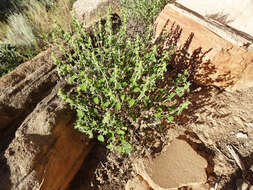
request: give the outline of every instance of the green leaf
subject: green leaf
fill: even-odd
[[[122,104],[118,103],[117,102],[116,107],[117,110],[121,110],[121,105]]]
[[[105,140],[103,135],[100,135],[97,137],[98,141],[103,142],[105,141],[103,140]]]
[[[172,92],[169,96],[169,100],[173,99],[176,95],[176,93]]]
[[[110,102],[108,101],[107,101],[101,105],[106,108],[109,106]]]
[[[67,80],[68,84],[72,84],[74,81],[74,77],[69,77]]]
[[[174,120],[174,116],[168,116],[168,120],[169,122],[173,122]]]
[[[106,148],[110,150],[113,148],[113,144],[111,143],[107,145]]]
[[[125,99],[125,94],[123,94],[120,96],[122,101],[126,100]]]
[[[87,87],[85,83],[83,83],[79,85],[80,89],[83,91],[84,91],[88,88]]]
[[[154,114],[155,118],[156,118],[160,119],[162,116],[163,115],[159,112]]]
[[[125,131],[121,130],[118,130],[117,133],[119,135],[125,135]]]
[[[103,121],[102,121],[104,124],[109,123],[111,118],[111,114],[110,111],[107,111],[104,116],[103,119]]]
[[[135,104],[135,100],[133,99],[129,100],[128,104],[129,102],[129,107],[131,107]]]
[[[129,154],[132,150],[132,148],[131,143],[130,145],[127,141],[123,140],[121,142],[122,153],[124,153]]]
[[[99,100],[98,97],[94,97],[93,100],[95,104],[99,104]]]
[[[83,111],[79,110],[77,110],[77,114],[78,118],[82,118],[84,115]]]
[[[137,88],[133,88],[135,89],[132,91],[136,93],[141,91],[140,88],[136,87]]]

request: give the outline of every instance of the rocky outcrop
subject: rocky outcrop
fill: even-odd
[[[119,0],[77,0],[73,5],[73,9],[74,13],[78,19],[82,21],[86,27],[90,26],[93,23],[99,21],[100,17],[105,18],[107,14],[108,10],[108,9],[111,5],[112,9],[112,13],[120,14],[119,13]]]
[[[50,55],[53,50],[49,49],[34,58],[34,59],[23,64],[18,67],[13,71],[7,75],[1,77],[0,82],[0,115],[1,121],[0,130],[2,135],[5,129],[8,128],[8,130],[19,123],[21,121],[34,109],[38,102],[44,98],[50,93],[52,89],[56,84],[59,79],[56,71],[55,67],[50,60]]]
[[[78,132],[73,129],[73,120],[74,116],[58,98],[55,92],[56,88],[50,95],[41,101],[33,112],[29,115],[18,129],[13,140],[5,152],[6,163],[9,168],[11,187],[11,189],[19,190],[28,189],[48,189],[52,190],[65,189],[76,173],[79,169],[83,161],[90,149],[89,140]]]
[[[73,127],[75,115],[65,103],[58,98],[57,93],[59,88],[65,85],[60,81],[57,75],[57,71],[51,60],[50,55],[54,49],[43,52],[32,60],[19,66],[17,69],[0,79],[0,131],[0,145],[1,149],[0,160],[0,185],[1,189],[26,190],[38,189],[51,190],[66,189],[69,183],[79,169],[91,146],[86,136],[79,133]]]
[[[214,30],[210,30],[201,23],[195,20],[190,17],[190,12],[186,14],[186,10],[177,7],[172,5],[167,5],[158,18],[156,22],[157,26],[156,34],[159,35],[164,27],[171,28],[176,25],[179,25],[182,29],[178,42],[178,46],[183,46],[187,40],[189,42],[187,49],[188,53],[192,54],[194,58],[194,52],[200,47],[205,56],[203,62],[208,62],[208,67],[199,65],[196,70],[195,81],[196,82],[202,85],[215,85],[219,87],[226,88],[228,87],[235,90],[241,89],[253,86],[252,73],[253,75],[253,51],[249,50],[245,47],[240,47],[220,37]],[[233,35],[239,36],[239,34],[233,33]],[[211,28],[216,28],[213,24]]]

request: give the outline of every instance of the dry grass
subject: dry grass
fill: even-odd
[[[47,36],[54,28],[56,23],[57,23],[67,30],[71,28],[71,9],[73,0],[59,0],[55,2],[53,6],[48,11],[46,5],[36,0],[27,0],[26,5],[25,4],[26,9],[21,13],[15,13],[8,18],[7,22],[0,22],[0,42],[4,43],[8,43],[14,46],[27,46],[36,45],[36,42],[41,41],[41,37],[44,40],[48,40],[42,36]]]
[[[16,46],[31,46],[36,44],[36,40],[31,27],[24,16],[20,12],[19,14],[15,13],[8,18],[8,23],[5,27],[6,32],[4,41],[2,42],[7,43]]]
[[[51,31],[55,26],[55,23],[57,23],[63,27],[65,29],[69,29],[71,21],[71,7],[72,5],[71,0],[58,0],[50,10],[47,10],[45,5],[41,3],[36,0],[29,0],[28,4],[28,8],[24,13],[27,17],[35,30],[39,33],[47,33]]]

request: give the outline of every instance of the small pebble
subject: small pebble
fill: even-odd
[[[240,132],[236,134],[236,136],[239,140],[239,138],[246,139],[248,138],[248,135],[244,133]]]

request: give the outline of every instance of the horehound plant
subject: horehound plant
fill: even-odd
[[[68,84],[72,86],[71,90],[60,89],[59,96],[70,105],[72,109],[76,110],[77,115],[77,119],[75,123],[75,128],[86,134],[91,138],[95,137],[100,141],[105,143],[108,149],[116,149],[122,153],[130,153],[134,144],[131,140],[131,136],[138,134],[138,130],[145,124],[150,127],[155,131],[159,131],[174,121],[174,115],[179,114],[189,106],[190,102],[186,100],[179,102],[175,100],[184,96],[185,92],[189,91],[190,84],[187,80],[187,72],[180,73],[172,85],[167,80],[165,76],[172,49],[166,45],[166,39],[161,37],[162,40],[153,43],[153,26],[147,26],[142,36],[138,34],[129,36],[127,31],[128,19],[128,14],[122,9],[120,24],[114,23],[110,8],[105,23],[101,20],[87,31],[77,19],[73,19],[72,32],[65,31],[60,28],[56,34],[56,40],[63,55],[61,58],[57,57],[53,55],[54,62],[57,66],[59,75],[66,80]]]

